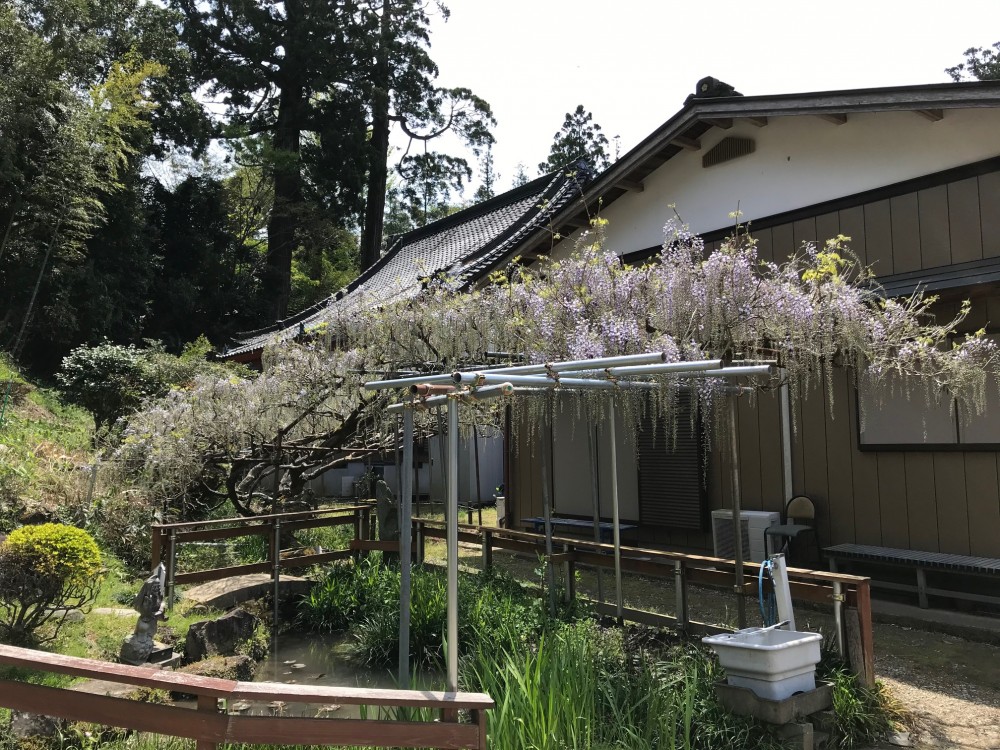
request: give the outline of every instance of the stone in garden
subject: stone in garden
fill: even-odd
[[[257,666],[256,662],[248,656],[242,655],[234,656],[213,656],[174,670],[179,673],[229,680],[247,682],[252,681],[255,675]],[[179,700],[195,697],[178,691],[171,691],[171,698]]]
[[[140,615],[132,635],[127,638],[122,646],[119,659],[121,663],[135,665],[145,664],[155,648],[154,637],[157,631],[158,621],[168,619],[164,613],[165,599],[165,566],[161,563],[145,582],[132,602],[132,606]]]
[[[185,643],[185,657],[188,662],[195,662],[210,656],[228,656],[236,654],[238,648],[253,638],[260,621],[256,616],[242,609],[237,609],[216,619],[196,622],[190,626]]]
[[[271,575],[262,573],[236,576],[199,585],[186,590],[182,595],[184,599],[206,609],[224,610],[249,600],[261,599],[270,596],[273,592],[273,580]],[[313,584],[308,579],[284,574],[280,578],[279,596],[283,600],[293,600],[308,592]]]
[[[13,710],[11,714],[8,736],[15,739],[44,738],[57,739],[61,736],[66,724],[65,720],[59,718]]]

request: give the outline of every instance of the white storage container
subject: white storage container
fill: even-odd
[[[730,634],[722,634],[706,637],[701,640],[718,654],[721,664],[726,670],[729,684],[750,689],[759,697],[774,700],[782,700],[800,692],[815,690],[815,666],[820,660],[821,634],[765,628],[749,628]]]

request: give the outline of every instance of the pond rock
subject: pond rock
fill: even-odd
[[[221,679],[249,682],[253,680],[257,665],[249,656],[241,655],[234,656],[213,656],[177,669],[177,672]],[[171,691],[171,697],[176,700],[194,697],[183,693]]]
[[[7,736],[18,739],[39,738],[48,738],[52,739],[60,737],[66,725],[66,721],[59,718],[13,710],[11,716]]]
[[[188,662],[195,662],[210,656],[228,656],[235,655],[239,647],[252,639],[260,621],[256,616],[242,609],[236,609],[216,619],[196,622],[190,626],[185,643],[185,657]]]

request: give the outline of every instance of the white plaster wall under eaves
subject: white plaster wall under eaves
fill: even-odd
[[[630,192],[604,208],[601,215],[608,220],[606,247],[621,255],[662,244],[664,223],[673,214],[669,206],[674,204],[683,221],[697,234],[725,228],[733,223],[728,214],[739,207],[745,222],[933,173],[1000,155],[1000,109],[945,110],[943,120],[933,122],[911,111],[849,114],[846,124],[836,125],[815,116],[774,117],[762,129],[739,119],[731,130],[712,129],[702,139],[702,149],[679,153],[645,179],[643,192]],[[725,136],[752,137],[756,142],[755,153],[703,169],[702,156]],[[555,256],[565,255],[572,247],[572,241],[560,243]]]

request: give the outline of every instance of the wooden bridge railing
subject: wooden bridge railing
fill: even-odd
[[[209,521],[155,524],[151,528],[152,541],[151,558],[153,569],[163,561],[167,572],[168,602],[173,602],[174,587],[178,585],[200,583],[255,573],[269,573],[276,586],[283,570],[305,567],[346,558],[366,549],[398,549],[398,543],[370,541],[371,519],[374,508],[369,504],[349,507],[245,517],[228,518]],[[182,572],[177,572],[177,553],[181,544],[195,542],[212,542],[247,536],[262,536],[268,540],[267,558],[262,562],[219,568]],[[337,526],[352,525],[354,529],[354,538],[345,549],[287,557],[281,555],[281,536],[293,531]]]
[[[677,628],[685,632],[707,634],[725,632],[725,628],[689,619],[688,583],[735,590],[735,561],[720,558],[636,547],[621,546],[621,568],[623,572],[674,580],[675,616],[628,608],[623,609],[624,619],[648,625]],[[869,578],[838,573],[788,568],[790,592],[793,600],[829,606],[843,614],[845,653],[853,670],[865,685],[874,685],[874,652]],[[503,528],[459,524],[459,541],[481,546],[484,569],[490,567],[494,548],[533,555],[545,555],[545,535]],[[614,546],[579,538],[553,537],[553,562],[564,566],[567,597],[574,596],[575,567],[579,565],[614,570]],[[445,539],[444,523],[436,520],[416,518],[413,523],[416,540],[415,551],[418,561],[423,561],[426,539]],[[744,562],[743,595],[757,595],[759,563]],[[613,604],[591,601],[592,606],[602,614],[614,615],[618,612]]]
[[[495,705],[488,695],[477,693],[448,693],[432,691],[350,688],[240,682],[110,663],[0,645],[0,664],[44,672],[96,679],[139,687],[175,691],[196,696],[196,708],[156,704],[10,680],[0,680],[0,707],[197,741],[197,750],[214,750],[222,742],[272,744],[357,745],[367,747],[396,747],[450,750],[486,748],[486,711]],[[250,716],[230,713],[228,709],[236,701],[360,705],[379,709],[420,708],[440,711],[441,721],[418,721]],[[458,722],[459,710],[469,711],[471,723]]]

